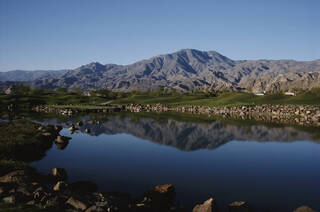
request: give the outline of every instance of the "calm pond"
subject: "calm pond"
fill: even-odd
[[[302,128],[296,128],[288,126],[267,126],[260,123],[249,123],[233,121],[216,121],[212,119],[197,117],[178,118],[170,115],[151,115],[123,114],[111,116],[96,114],[62,118],[30,118],[36,121],[46,124],[60,124],[65,128],[59,133],[72,138],[66,147],[53,146],[40,161],[34,161],[30,164],[42,173],[47,173],[54,167],[63,167],[68,171],[70,181],[87,180],[95,182],[101,191],[114,191],[129,192],[134,196],[138,196],[155,185],[170,183],[175,186],[177,194],[177,202],[191,209],[197,203],[201,203],[210,197],[214,197],[222,209],[230,202],[242,200],[247,201],[258,211],[291,211],[301,205],[308,205],[314,208],[320,208],[320,138],[318,129]],[[85,124],[72,135],[68,129],[70,124],[81,120]],[[84,133],[86,128],[90,129],[90,134]]]

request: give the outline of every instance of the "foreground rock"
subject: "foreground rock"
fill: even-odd
[[[29,172],[31,171],[23,170],[15,170],[17,171],[13,171],[1,177],[0,178],[0,183],[28,183],[32,181],[35,177]]]
[[[155,211],[165,211],[170,209],[170,207],[174,205],[175,196],[176,194],[174,186],[171,184],[164,184],[166,185],[162,185],[156,186],[145,193],[143,194],[138,202],[137,206],[141,207],[144,206],[148,208],[153,208],[158,210]]]
[[[216,205],[216,204],[213,198],[211,198],[209,199],[202,204],[197,205],[193,208],[193,212],[216,212],[218,211]]]
[[[25,204],[55,211],[97,211],[141,212],[183,211],[187,211],[182,208],[177,207],[174,203],[175,193],[174,187],[170,184],[158,186],[151,189],[140,198],[136,200],[126,193],[105,192],[103,193],[97,192],[97,185],[88,181],[82,181],[70,183],[67,182],[68,174],[63,168],[54,168],[49,175],[43,176],[31,171],[19,170],[8,173],[0,178],[0,200],[8,204]]]
[[[35,171],[29,170],[15,170],[0,177],[0,201],[9,204],[20,204],[29,205],[42,208],[49,211],[98,211],[137,212],[186,212],[186,209],[178,206],[174,203],[176,194],[174,186],[171,184],[159,185],[152,188],[137,199],[132,198],[128,193],[112,192],[97,192],[97,185],[88,181],[81,181],[71,183],[67,182],[67,172],[62,168],[54,168],[48,176],[38,175]],[[193,208],[193,212],[216,212],[218,211],[215,199],[211,198],[202,203],[197,205]],[[247,202],[237,201],[228,205],[229,212],[248,212],[253,210]],[[307,206],[302,206],[293,211],[296,212],[317,212]]]

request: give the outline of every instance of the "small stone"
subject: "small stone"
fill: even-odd
[[[95,205],[94,205],[85,210],[85,212],[99,212],[102,211],[100,212],[104,211],[106,211],[101,208]]]
[[[51,175],[58,180],[63,181],[67,180],[68,177],[67,174],[66,170],[62,168],[53,168],[51,172]]]
[[[41,134],[46,137],[51,137],[53,135],[49,132],[45,132]]]
[[[318,212],[316,211],[311,208],[307,206],[300,206],[300,207],[294,210],[294,212]]]
[[[197,205],[193,208],[193,212],[215,212],[217,211],[215,202],[213,198],[211,198],[207,200],[202,204]]]
[[[229,204],[229,212],[250,212],[251,210],[247,202],[241,201],[234,201],[236,202],[231,202],[233,203]]]
[[[2,199],[4,203],[13,204],[17,203],[16,202],[16,199],[14,195],[10,195],[12,196],[5,197]]]
[[[174,188],[172,184],[164,184],[166,185],[161,185],[155,186],[153,190],[160,193],[166,193],[171,191],[175,189]]]
[[[72,197],[70,197],[66,202],[66,204],[68,204],[75,208],[75,209],[82,210],[86,210],[87,208],[86,204],[83,202]]]
[[[68,185],[65,181],[59,181],[54,185],[53,190],[56,191],[61,191],[66,189]]]

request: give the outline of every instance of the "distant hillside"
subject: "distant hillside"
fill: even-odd
[[[62,74],[66,72],[66,70],[51,71],[47,70],[26,71],[22,70],[13,70],[15,71],[1,72],[0,73],[0,81],[4,82],[7,81],[32,81],[42,79],[42,78],[57,77]]]
[[[44,74],[40,77],[35,77],[24,80],[27,81],[32,81],[31,84],[36,87],[49,88],[63,87],[70,88],[80,87],[86,90],[104,88],[116,91],[141,90],[153,90],[161,87],[187,91],[191,89],[202,89],[206,88],[219,90],[224,89],[239,90],[246,89],[250,89],[254,92],[266,90],[276,91],[281,90],[289,90],[296,87],[306,89],[320,86],[320,60],[305,62],[300,62],[292,60],[244,60],[238,61],[232,60],[214,51],[200,51],[192,49],[184,49],[174,53],[156,56],[146,60],[139,61],[133,64],[125,65],[91,63],[72,70],[59,72],[59,74],[46,75]]]

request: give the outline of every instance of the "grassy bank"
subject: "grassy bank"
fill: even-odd
[[[113,104],[128,104],[130,103],[147,105],[145,104],[155,104],[159,103],[167,105],[170,107],[174,107],[191,105],[204,106],[227,106],[250,105],[273,104],[286,104],[309,105],[320,105],[320,98],[314,94],[310,93],[305,93],[295,96],[288,96],[281,94],[272,94],[264,96],[257,96],[253,94],[249,93],[239,92],[225,92],[227,93],[222,93],[215,97],[208,97],[203,94],[186,94],[174,96],[159,96],[137,95],[112,101]]]
[[[47,91],[39,93],[33,93],[8,95],[0,94],[0,104],[1,108],[5,109],[12,104],[13,109],[29,109],[36,105],[53,105],[58,108],[96,109],[102,109],[106,107],[101,105],[101,103],[110,102],[113,104],[130,104],[130,103],[146,105],[147,104],[155,104],[160,103],[172,107],[195,105],[200,106],[215,106],[219,107],[228,106],[255,105],[268,104],[285,104],[308,105],[320,105],[320,97],[317,93],[307,92],[302,93],[295,96],[287,96],[281,93],[258,96],[251,93],[239,92],[222,92],[212,96],[205,93],[195,93],[191,94],[187,93],[181,94],[163,94],[133,93],[124,97],[120,96],[112,99],[106,96],[84,96],[77,93],[60,93],[53,91]]]
[[[26,170],[34,172],[36,171],[27,163],[35,160],[39,160],[44,157],[47,150],[52,147],[53,140],[56,135],[59,132],[52,126],[41,127],[41,125],[33,123],[29,121],[23,120],[17,120],[9,122],[0,122],[0,135],[2,135],[0,138],[0,177],[12,171],[17,170]],[[23,204],[11,204],[5,203],[0,201],[0,211],[12,212],[15,211],[49,211],[35,206],[31,206]]]
[[[21,169],[28,168],[26,163],[32,161],[39,160],[45,156],[45,152],[52,147],[53,136],[57,133],[49,127],[43,128],[43,130],[39,130],[40,125],[33,123],[29,121],[21,120],[15,120],[17,121],[5,122],[0,122],[0,134],[5,136],[0,136],[0,175],[15,169]]]
[[[91,105],[100,104],[107,101],[106,99],[101,97],[95,96],[86,96],[80,95],[76,93],[59,93],[52,91],[46,91],[46,92],[35,94],[20,94],[8,95],[0,94],[0,107],[6,107],[13,104],[13,107],[18,107],[18,109],[26,109],[32,107],[36,105],[77,105]]]

